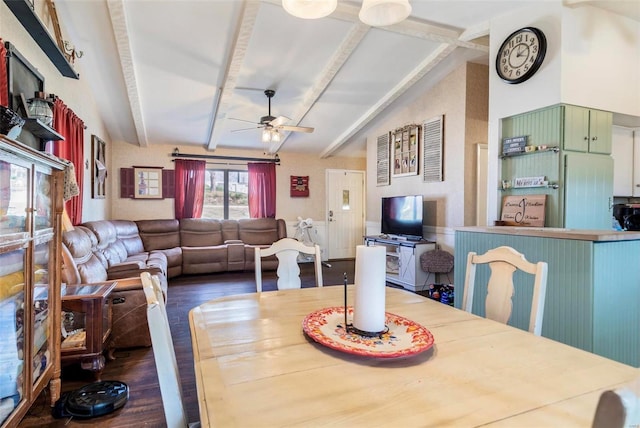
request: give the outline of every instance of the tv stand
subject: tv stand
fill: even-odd
[[[405,237],[395,237],[387,235],[380,235],[376,236],[364,236],[365,245],[370,246],[385,246],[386,250],[386,281],[395,284],[400,285],[404,288],[411,291],[419,291],[423,289],[428,278],[427,273],[422,270],[420,262],[420,256],[425,252],[435,249],[435,242],[423,240],[410,240]]]

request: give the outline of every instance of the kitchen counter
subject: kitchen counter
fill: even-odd
[[[458,231],[524,236],[551,238],[590,241],[602,242],[613,241],[621,241],[640,240],[640,232],[605,230],[588,230],[559,228],[539,227],[498,226],[491,227],[467,227],[457,228]]]
[[[529,227],[495,226],[491,227],[462,227],[455,231],[455,257],[454,276],[457,296],[462,296],[466,271],[466,260],[469,252],[482,254],[490,249],[505,245],[511,247],[524,254],[529,262],[545,261],[548,265],[547,286],[542,327],[542,336],[604,356],[640,368],[640,336],[637,331],[640,322],[640,232],[632,232]],[[528,326],[532,282],[523,274],[514,276],[515,290],[513,312],[509,324],[525,330]],[[484,300],[490,269],[484,268],[477,271],[476,291],[473,301],[473,313],[484,317]],[[462,298],[455,298],[455,305],[460,308]]]

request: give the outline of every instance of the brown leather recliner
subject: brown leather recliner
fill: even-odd
[[[112,332],[106,348],[111,351],[114,349],[144,346],[151,346],[146,313],[146,301],[139,275],[115,278],[109,278],[106,267],[92,248],[92,231],[82,226],[77,226],[71,231],[66,231],[63,235],[62,256],[63,260],[62,279],[63,283],[71,285],[97,283],[112,280],[118,281],[116,287],[110,295],[112,302]],[[165,279],[163,292],[167,292]]]

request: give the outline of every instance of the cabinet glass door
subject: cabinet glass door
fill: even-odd
[[[24,320],[24,309],[25,287],[24,271],[26,250],[22,248],[6,251],[6,247],[0,247],[0,411],[0,424],[2,424],[6,417],[16,408],[23,398],[25,387],[24,365],[25,347],[24,333],[25,329]]]
[[[50,304],[50,287],[49,272],[53,272],[50,263],[50,254],[53,243],[51,239],[45,239],[41,242],[36,242],[34,249],[33,278],[34,278],[32,307],[33,325],[33,336],[32,340],[33,348],[33,357],[32,361],[33,377],[32,377],[34,385],[51,362],[52,357],[50,347],[50,320],[51,320],[49,308]]]
[[[26,238],[14,235],[27,232],[27,209],[29,206],[29,177],[30,169],[16,164],[10,163],[2,159],[2,153],[0,153],[0,238],[4,242],[18,238]]]
[[[37,231],[52,228],[53,224],[51,192],[51,176],[40,171],[36,171],[35,180],[35,209],[34,213],[35,217],[35,230]]]

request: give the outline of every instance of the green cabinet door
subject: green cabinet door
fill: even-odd
[[[589,153],[611,154],[612,148],[612,113],[598,110],[589,110],[589,134],[590,138],[589,143]]]
[[[612,113],[604,111],[569,105],[564,105],[564,143],[563,147],[565,150],[583,152],[602,154],[611,154],[612,130]]]
[[[570,105],[566,105],[564,108],[564,142],[563,146],[564,150],[583,152],[587,152],[589,149],[589,109]]]
[[[584,153],[571,153],[565,155],[564,212],[564,227],[572,229],[594,229],[607,230],[612,228],[613,169],[613,160],[610,156]]]

